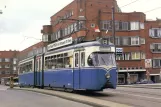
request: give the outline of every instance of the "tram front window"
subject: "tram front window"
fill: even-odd
[[[92,53],[88,58],[88,65],[91,66],[104,66],[102,65],[111,66],[116,66],[115,58],[114,53],[110,53],[100,52],[94,52],[96,53]]]

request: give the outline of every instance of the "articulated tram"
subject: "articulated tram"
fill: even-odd
[[[47,46],[48,50],[48,51],[43,54],[40,54],[23,60],[19,62],[19,81],[20,87],[31,86],[43,87],[58,88],[64,89],[79,90],[100,91],[106,88],[111,88],[115,89],[117,84],[117,69],[115,59],[115,46],[110,44],[105,44],[101,41],[103,40],[87,42],[76,44],[69,43],[73,39],[69,38],[68,39],[68,40],[59,41],[59,44],[58,42]]]

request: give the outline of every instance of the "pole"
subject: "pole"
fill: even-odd
[[[115,34],[115,7],[113,5],[112,10],[112,31],[113,41],[115,48],[115,61],[117,64],[116,59],[116,47]],[[118,73],[119,71],[117,67],[119,65],[116,65],[117,75],[117,85],[118,83]]]
[[[41,87],[43,90],[44,86],[44,52],[42,55],[42,85]]]
[[[115,62],[116,60],[116,49],[115,36],[115,9],[116,8],[112,7],[112,30],[113,42],[115,46]]]

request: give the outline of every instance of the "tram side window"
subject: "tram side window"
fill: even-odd
[[[88,58],[88,62],[87,60],[89,66],[93,66],[94,65],[93,62],[91,54]]]
[[[63,54],[59,54],[48,57],[45,58],[45,65],[46,69],[50,69],[61,68],[70,68],[72,65],[72,57],[69,56],[68,53],[61,53]]]
[[[81,55],[81,66],[84,67],[85,65],[85,52],[82,52]]]
[[[66,57],[65,56],[64,61],[65,68],[70,68],[71,66],[70,61],[70,57]]]
[[[78,63],[79,60],[78,53],[75,53],[75,67],[79,67],[79,61]]]
[[[22,74],[20,73],[31,72],[32,70],[32,62],[27,62],[27,63],[20,65],[20,69],[19,73]]]
[[[45,57],[45,69],[48,69],[48,57]]]
[[[58,60],[57,61],[57,68],[63,68],[63,64],[64,66],[63,61],[64,63],[63,59],[63,55],[61,54],[60,54],[58,55],[57,56]]]

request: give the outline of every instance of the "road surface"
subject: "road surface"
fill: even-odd
[[[137,107],[161,107],[161,89],[154,89],[138,88],[133,88],[123,87],[119,87],[115,90],[104,90],[103,94],[105,95],[101,97],[98,98],[105,100],[112,101],[125,104],[131,105]]]
[[[64,99],[52,96],[42,94],[38,93],[25,91],[11,90],[7,90],[8,87],[5,87],[0,85],[0,107],[91,107],[91,106],[79,103],[73,101],[69,101]]]

